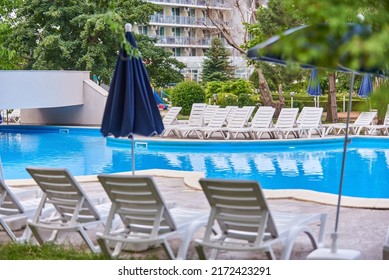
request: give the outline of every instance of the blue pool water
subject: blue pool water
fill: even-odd
[[[258,180],[265,189],[306,189],[336,194],[338,190],[343,147],[343,139],[333,139],[315,140],[267,141],[232,142],[192,141],[183,143],[175,141],[136,141],[135,161],[137,170],[150,169],[167,169],[205,172],[206,177],[221,178],[252,179]],[[0,130],[0,147],[5,177],[9,179],[30,178],[25,170],[26,166],[66,167],[75,175],[84,175],[127,171],[131,170],[131,147],[129,139],[106,139],[101,136],[98,129],[89,129],[58,127],[2,126]],[[374,198],[389,198],[389,138],[353,138],[348,149],[343,194],[348,196]]]

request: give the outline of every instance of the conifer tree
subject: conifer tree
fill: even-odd
[[[229,58],[229,53],[225,46],[220,38],[213,38],[211,45],[209,49],[205,55],[206,57],[203,63],[203,67],[202,78],[203,82],[218,81],[226,81],[232,79],[234,76],[234,68],[231,64]]]

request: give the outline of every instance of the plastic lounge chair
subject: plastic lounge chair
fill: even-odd
[[[227,123],[230,121],[236,109],[240,107],[238,106],[227,106],[225,107],[230,109],[230,111],[227,117]]]
[[[213,179],[200,179],[200,183],[211,206],[211,212],[206,230],[203,238],[195,240],[197,251],[200,259],[206,259],[206,249],[211,249],[210,255],[209,259],[216,259],[220,250],[235,251],[254,251],[265,252],[269,259],[276,259],[272,246],[278,243],[282,243],[281,259],[290,259],[291,253],[297,237],[302,233],[307,234],[312,244],[314,249],[322,245],[325,231],[326,218],[326,214],[308,214],[281,213],[270,211],[260,186],[257,181],[246,180],[248,181]],[[212,237],[212,228],[216,222],[219,225],[221,232],[218,236]],[[320,229],[317,238],[310,225],[320,224]]]
[[[257,129],[263,129],[271,127],[273,123],[273,118],[275,110],[273,107],[269,106],[263,106],[259,107],[256,113],[253,118],[249,127],[236,128],[232,128],[228,129],[228,133],[230,134],[230,138],[236,139],[239,134],[244,134],[242,135],[246,138],[256,138],[256,134],[253,132]]]
[[[252,108],[248,106],[244,107],[235,109],[234,113],[230,120],[228,120],[227,126],[222,129],[223,135],[225,139],[229,139],[231,135],[230,135],[229,131],[237,129],[240,129],[246,126],[247,126],[249,118],[250,118],[252,112]]]
[[[205,110],[204,113],[204,119],[203,124],[206,125],[208,124],[214,115],[217,110],[220,106],[218,105],[207,105]]]
[[[95,253],[100,251],[99,247],[94,245],[91,239],[86,232],[87,228],[95,227],[100,224],[104,224],[111,204],[109,203],[100,204],[95,206],[72,175],[67,169],[55,168],[45,168],[27,167],[26,169],[42,190],[43,192],[40,205],[35,216],[31,219],[27,220],[27,224],[31,230],[35,238],[40,245],[46,242],[52,242],[57,239],[59,232],[78,232],[89,247]],[[53,214],[48,217],[42,217],[38,215],[44,204],[51,204],[54,208]],[[40,230],[47,230],[52,232],[49,239],[45,240]]]
[[[209,138],[215,133],[218,132],[222,134],[224,137],[223,130],[223,126],[225,125],[230,109],[228,108],[218,108],[209,122],[207,126],[195,128],[191,128],[196,134],[200,139]]]
[[[282,108],[276,122],[274,126],[270,128],[258,128],[252,129],[252,133],[255,133],[255,135],[257,139],[261,139],[264,134],[268,134],[270,138],[275,139],[275,138],[284,137],[288,137],[289,132],[288,134],[287,130],[293,128],[296,122],[296,120],[298,112],[298,108]]]
[[[177,135],[181,138],[184,137],[188,137],[194,131],[189,128],[198,127],[200,127],[204,125],[204,115],[205,109],[207,105],[204,103],[194,103],[192,106],[190,115],[188,121],[184,123],[179,122],[178,124],[165,127],[165,131],[164,136],[170,129],[170,131],[174,131],[173,133]],[[180,130],[184,130],[186,132],[184,133],[180,133],[179,129]]]
[[[41,200],[34,195],[30,197],[32,199],[19,200],[17,196],[12,190],[13,188],[8,187],[3,180],[0,180],[0,225],[11,239],[16,242],[22,242],[28,240],[31,234],[31,233],[27,227],[20,236],[16,236],[15,231],[22,229],[26,224],[26,220],[34,216],[39,205]],[[42,208],[40,214],[43,215],[48,215],[53,209],[49,207]],[[19,193],[19,196],[29,195],[31,191]]]
[[[169,129],[173,127],[177,124],[177,117],[180,112],[182,108],[183,107],[171,107],[164,117],[163,120],[163,122],[165,129],[163,133],[161,135],[162,137],[171,135],[169,134],[174,134],[174,129]]]
[[[361,113],[355,121],[354,123],[349,124],[349,133],[352,134],[358,135],[361,133],[362,129],[366,128],[368,126],[372,125],[377,114],[376,110],[370,112],[361,112]],[[333,123],[335,124],[326,125],[325,135],[327,135],[333,132],[334,134],[338,134],[345,133],[346,127],[346,123]]]
[[[383,124],[375,125],[370,125],[365,127],[365,134],[372,135],[377,134],[389,136],[389,104],[388,104]]]
[[[315,132],[321,137],[325,136],[323,131],[324,129],[322,126],[321,120],[323,112],[323,108],[319,107],[303,107],[302,111],[296,121],[298,127],[287,128],[280,130],[283,134],[283,138],[287,138],[290,132],[296,138],[301,138],[304,134],[307,138],[311,138],[312,134]]]
[[[107,223],[103,233],[97,233],[98,241],[103,252],[107,255],[114,258],[118,257],[124,248],[136,251],[141,251],[145,250],[151,246],[162,245],[169,258],[174,259],[174,254],[168,242],[172,237],[179,235],[182,240],[176,259],[185,259],[190,242],[193,235],[199,228],[205,226],[208,220],[209,212],[180,208],[175,208],[169,209],[157,188],[152,177],[146,176],[110,175],[99,175],[98,178],[112,202],[112,205]],[[122,223],[121,231],[112,227],[112,220],[115,215],[119,216]],[[113,251],[110,247],[114,247]]]

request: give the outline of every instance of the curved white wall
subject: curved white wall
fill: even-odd
[[[89,125],[100,126],[108,93],[107,91],[89,79],[89,72],[83,71],[0,71],[0,109],[21,109],[21,124],[28,124]]]

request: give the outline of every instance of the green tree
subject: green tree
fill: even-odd
[[[219,38],[213,38],[209,50],[205,54],[206,57],[203,64],[202,78],[203,82],[220,81],[226,81],[233,78],[234,74],[234,69],[231,65],[229,59],[229,55],[228,51],[224,45],[223,46],[223,41]]]
[[[14,12],[13,16],[12,33],[6,38],[4,43],[11,49],[16,51],[24,62],[23,69],[89,70],[99,78],[100,82],[109,83],[113,72],[119,48],[124,41],[124,24],[128,22],[140,24],[148,24],[150,15],[160,10],[159,6],[140,0],[109,0],[91,1],[69,0],[35,0],[25,1],[21,0],[22,4]],[[154,55],[154,52],[149,52],[140,49],[145,61],[158,60],[154,57],[146,57],[146,55]],[[160,77],[150,75],[153,80],[158,81]],[[152,69],[159,64],[155,63],[148,67]],[[172,68],[172,72],[180,68]]]

